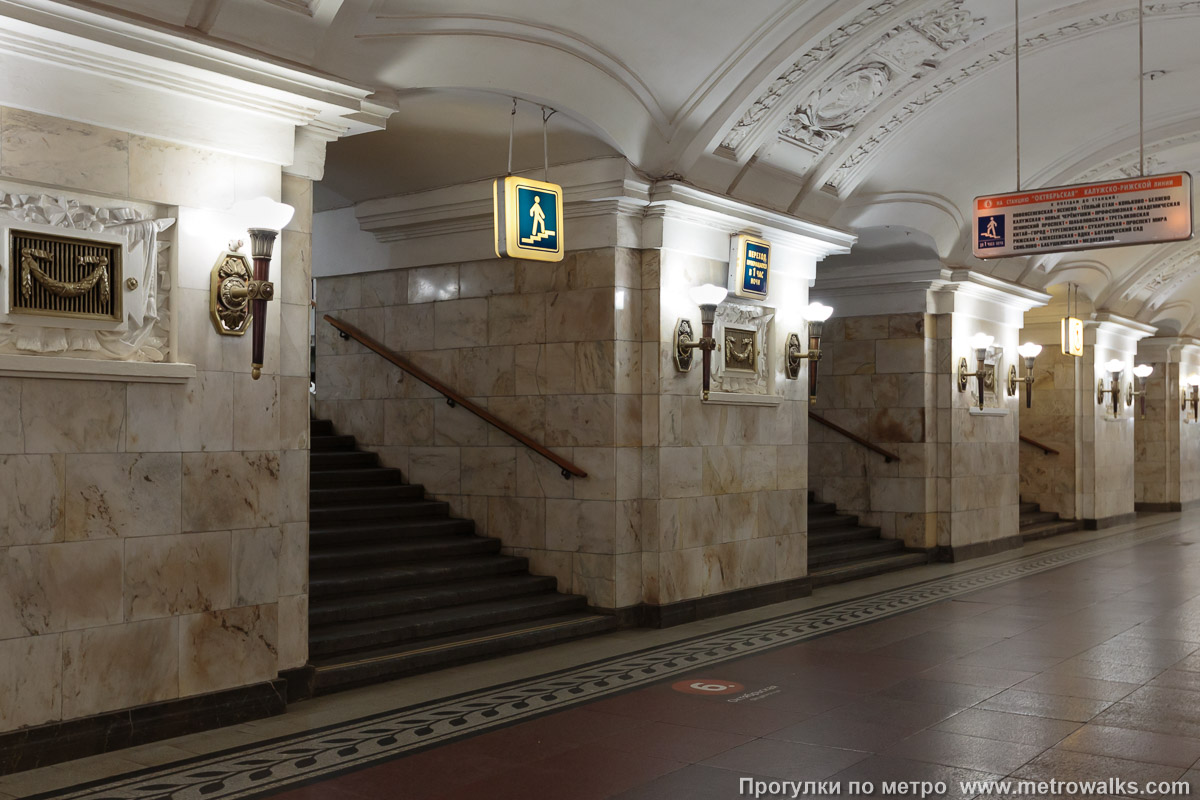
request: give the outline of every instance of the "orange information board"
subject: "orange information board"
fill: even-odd
[[[1185,240],[1193,233],[1191,175],[1185,172],[978,197],[974,201],[973,254],[982,259]]]

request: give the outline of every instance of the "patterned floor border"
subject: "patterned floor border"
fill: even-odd
[[[263,796],[358,769],[468,735],[472,735],[715,665],[908,611],[1031,575],[1179,533],[1178,522],[1171,520],[1090,542],[1069,546],[946,577],[820,607],[611,658],[512,683],[390,711],[310,731],[43,794],[37,799],[74,800],[237,800]]]

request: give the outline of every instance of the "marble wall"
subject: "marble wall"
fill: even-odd
[[[529,557],[532,572],[556,576],[560,590],[582,594],[601,609],[667,603],[803,576],[806,467],[800,383],[771,375],[772,391],[785,395],[768,406],[702,404],[699,367],[686,374],[675,371],[670,348],[676,316],[690,316],[698,330],[699,312],[686,298],[686,287],[708,281],[724,283],[725,264],[667,251],[609,248],[570,252],[560,264],[492,260],[318,278],[318,316],[328,313],[352,323],[589,473],[587,478],[563,480],[557,467],[460,408],[451,408],[435,393],[318,323],[317,411],[451,506],[454,514],[473,519],[481,533],[501,539],[507,552]],[[803,281],[780,276],[778,290],[804,291]],[[770,331],[777,358],[784,334],[778,325]]]
[[[936,332],[934,315],[916,312],[878,316],[834,317],[826,323],[822,343],[823,357],[819,363],[818,395],[812,412],[901,457],[890,462],[814,420],[810,426],[810,482],[818,501],[835,503],[841,511],[857,515],[864,524],[879,526],[885,537],[902,539],[909,547],[924,548],[935,546],[936,512],[932,481],[936,468],[934,404],[936,396],[935,369]]]
[[[1076,496],[1076,451],[1078,402],[1080,377],[1078,359],[1062,353],[1060,328],[1058,322],[1028,324],[1024,331],[1025,339],[1044,345],[1035,365],[1034,399],[1032,408],[1025,408],[1023,401],[1020,410],[1020,433],[1055,450],[1058,454],[1047,454],[1028,444],[1020,445],[1020,492],[1022,499],[1039,504],[1042,510],[1056,513],[1067,519],[1077,519]]]
[[[173,360],[196,365],[196,378],[174,383],[0,377],[0,395],[6,411],[0,429],[0,732],[260,682],[306,661],[308,363],[307,359],[311,190],[308,181],[281,175],[281,167],[6,108],[0,112],[0,178],[4,191],[80,198],[102,207],[138,204],[191,223],[225,212],[235,201],[266,194],[297,206],[296,217],[284,234],[272,270],[277,300],[270,304],[266,364],[261,381],[251,380],[249,338],[217,337],[209,320],[208,272],[227,242],[220,225],[168,230],[177,267],[169,305],[179,344]]]
[[[1145,418],[1135,417],[1135,502],[1152,510],[1187,507],[1200,501],[1200,425],[1195,420],[1190,404],[1185,409],[1181,405],[1181,389],[1187,389],[1187,378],[1200,370],[1200,357],[1189,346],[1182,354],[1178,346],[1155,346],[1156,339],[1148,339],[1139,344],[1139,361],[1153,365],[1155,372],[1148,378]]]

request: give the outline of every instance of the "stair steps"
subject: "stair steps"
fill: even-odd
[[[450,517],[447,503],[426,499],[422,486],[404,483],[401,471],[380,466],[376,454],[357,450],[353,436],[339,435],[328,420],[311,421],[309,632],[310,662],[315,669],[315,691],[320,694],[615,630],[614,617],[589,612],[585,597],[557,593],[555,578],[530,575],[526,558],[500,554],[500,540],[476,535],[474,522]]]
[[[1076,520],[1066,520],[1056,513],[1042,511],[1038,504],[1021,500],[1019,508],[1019,531],[1024,541],[1031,541],[1070,532],[1080,530],[1080,522]]]
[[[810,491],[808,507],[808,571],[815,587],[844,582],[927,563],[930,557],[926,552],[906,549],[902,541],[882,538],[879,528],[859,524],[856,516],[839,513],[834,504],[817,502]]]

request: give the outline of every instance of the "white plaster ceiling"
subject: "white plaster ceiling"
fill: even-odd
[[[1076,280],[1102,309],[1200,333],[1200,249],[1194,244],[1109,249],[1049,258],[978,262],[970,256],[966,222],[972,196],[1016,189],[1014,157],[1013,3],[996,0],[410,0],[70,0],[74,3],[250,48],[376,88],[398,110],[386,131],[332,143],[320,203],[334,205],[496,175],[505,169],[510,96],[522,97],[515,161],[519,169],[540,163],[539,102],[561,111],[551,122],[551,162],[621,153],[646,174],[679,176],[705,188],[820,222],[858,230],[886,226],[918,232],[933,241],[941,259],[1041,288]],[[1136,174],[1138,85],[1136,0],[1020,0],[1023,188]],[[1200,156],[1200,62],[1200,0],[1158,0],[1145,6],[1146,71],[1165,70],[1145,87],[1145,141],[1153,171],[1192,170]]]

